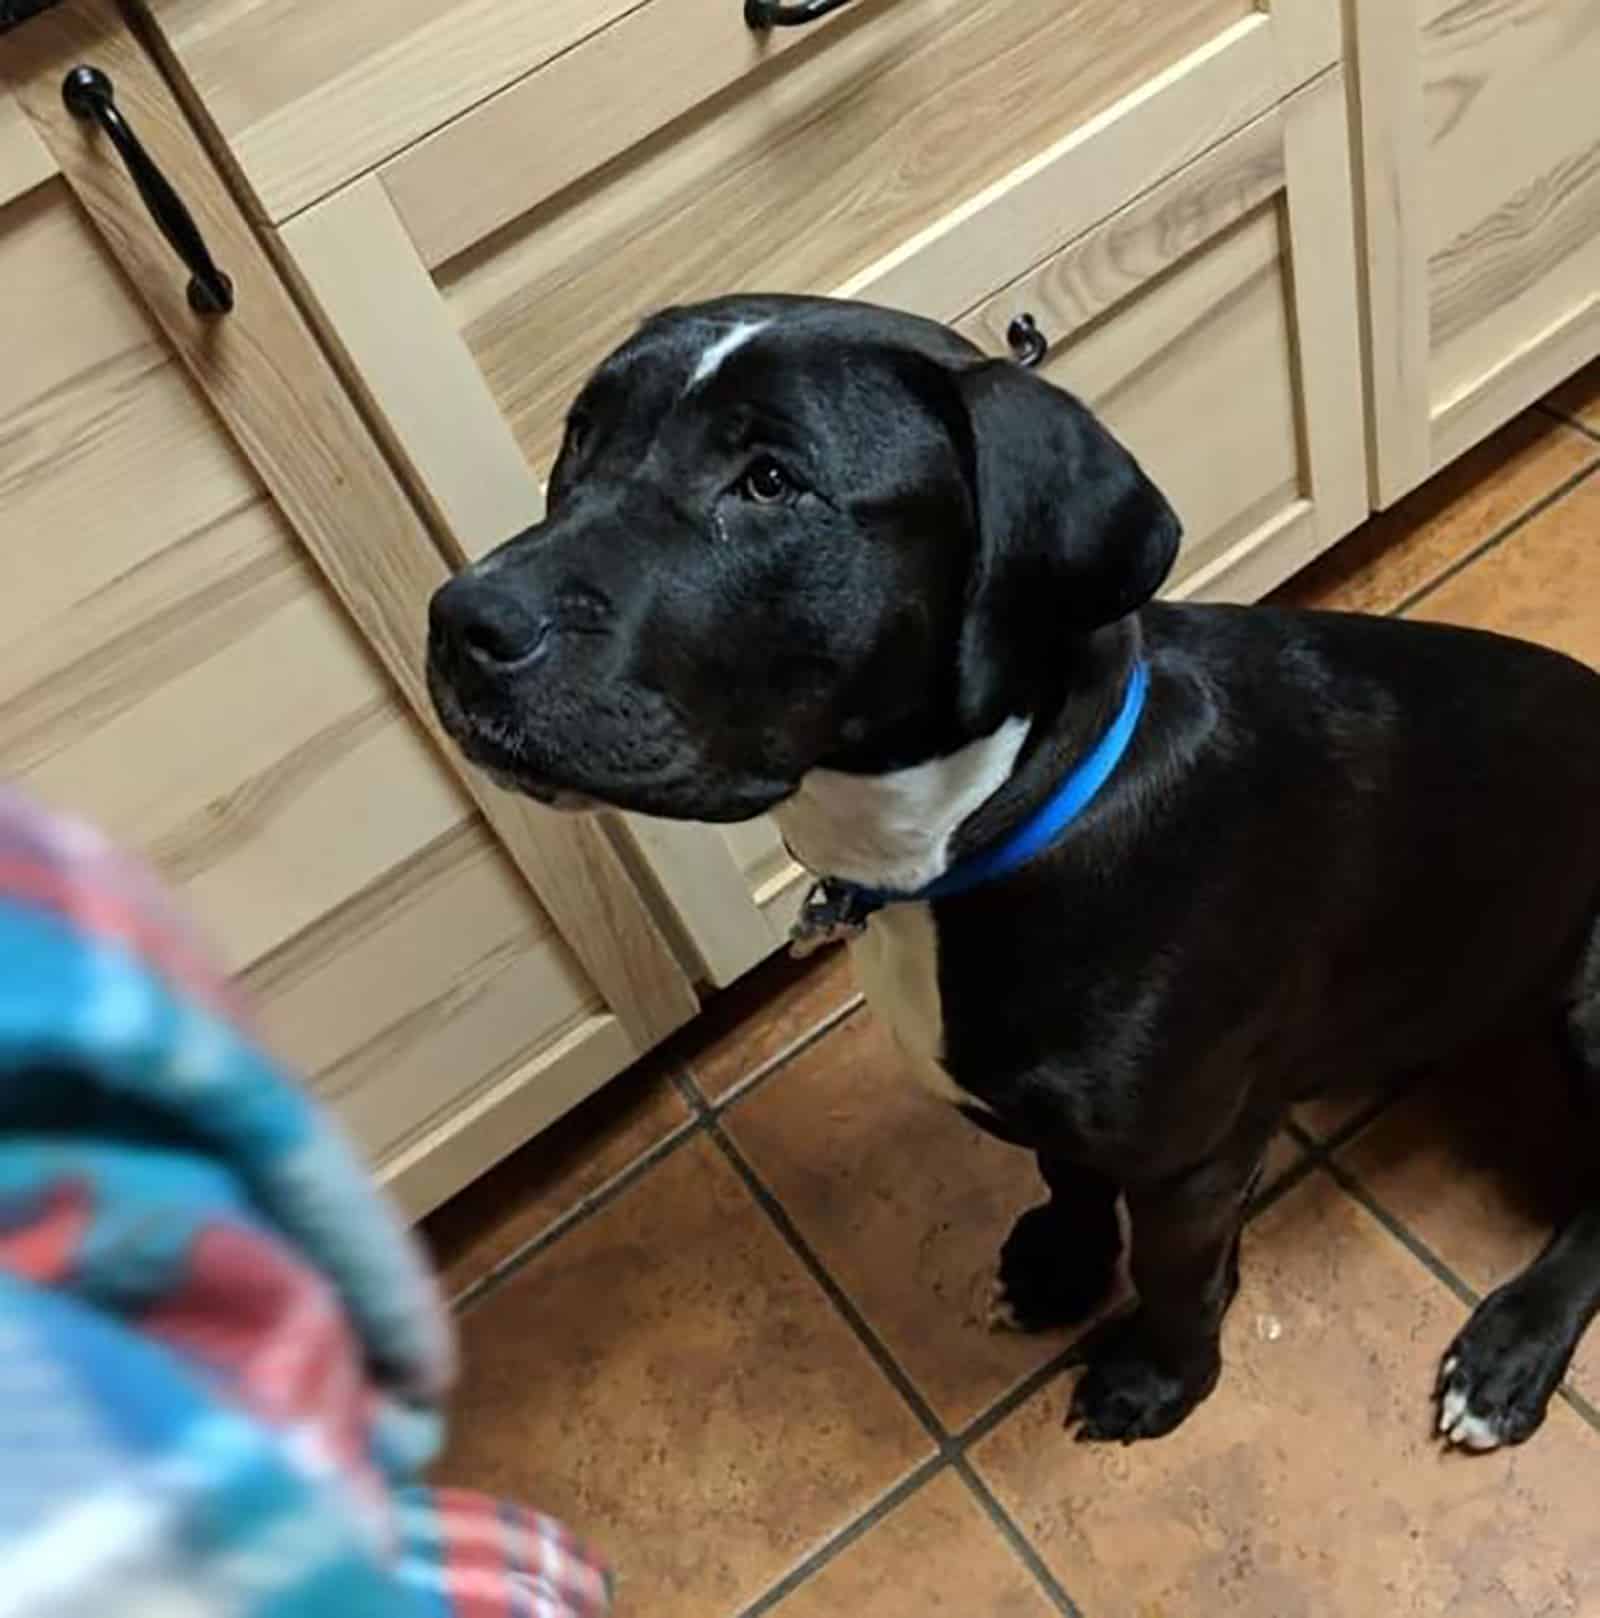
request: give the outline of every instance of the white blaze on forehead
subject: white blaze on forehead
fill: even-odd
[[[693,388],[709,380],[730,356],[767,327],[768,321],[742,322],[725,332],[708,345],[701,355],[689,381],[688,388]]]

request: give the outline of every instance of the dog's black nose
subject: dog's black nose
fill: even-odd
[[[506,586],[468,571],[437,590],[430,605],[430,631],[436,648],[484,667],[501,667],[525,663],[542,651],[551,629],[550,616]]]

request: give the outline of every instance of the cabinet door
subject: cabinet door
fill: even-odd
[[[1388,504],[1533,401],[1600,349],[1600,0],[1357,0],[1355,11],[1368,276],[1377,493]]]
[[[1343,72],[1335,68],[1173,175],[1161,180],[964,316],[957,326],[980,346],[1003,353],[1011,321],[1026,313],[1050,344],[1042,373],[1091,403],[1138,457],[1174,505],[1185,527],[1166,597],[1244,602],[1259,597],[1353,528],[1367,514],[1357,280]],[[1078,163],[1066,160],[1024,182],[1036,195],[995,204],[1037,206],[1038,188],[1075,189]]]
[[[540,887],[544,864],[575,859],[514,801],[475,800],[403,697],[420,683],[416,658],[426,594],[446,569],[158,79],[110,9],[74,2],[6,36],[0,62],[0,247],[8,336],[0,383],[0,545],[8,569],[0,607],[0,771],[146,854],[185,898],[256,999],[269,1041],[335,1105],[369,1155],[415,1211],[433,1204],[623,1066],[693,1005],[687,984],[620,865],[579,865],[577,880],[598,892],[588,932],[653,953],[659,989],[628,995],[576,946]],[[82,59],[110,73],[120,107],[189,204],[238,294],[234,313],[210,320],[188,308],[183,276],[112,152],[65,113],[59,91],[67,69]],[[507,852],[507,828],[541,881],[532,885]]]
[[[1316,0],[1285,0],[1268,12],[1231,0],[1129,6],[1120,0],[863,1],[771,61],[759,60],[733,0],[649,0],[578,47],[279,227],[284,251],[424,498],[464,558],[477,555],[538,517],[538,472],[556,445],[566,404],[590,367],[655,307],[736,289],[853,292],[957,320],[1125,202],[1263,114],[1339,55],[1338,13]],[[775,948],[805,888],[769,822],[722,831],[630,820],[626,832],[706,976],[723,983]],[[1333,185],[1328,223],[1348,222],[1348,189]],[[1330,491],[1318,533],[1332,532],[1338,512]],[[1290,437],[1299,400],[1278,395]],[[1348,243],[1327,265],[1332,279],[1349,263]]]

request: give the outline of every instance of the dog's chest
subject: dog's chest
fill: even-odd
[[[938,973],[938,936],[930,905],[918,903],[893,904],[872,916],[864,933],[851,944],[852,965],[869,1008],[889,1028],[905,1056],[913,1079],[923,1088],[947,1104],[970,1105],[973,1099],[955,1083],[943,1066],[944,1032]]]

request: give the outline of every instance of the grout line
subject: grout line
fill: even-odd
[[[1063,1618],[1082,1618],[1081,1610],[1062,1586],[1031,1542],[978,1474],[964,1453],[953,1460],[953,1467],[994,1526],[1008,1543],[1013,1553],[1029,1572]]]
[[[702,1121],[711,1113],[711,1107],[688,1066],[674,1069],[670,1076],[670,1081],[689,1110],[694,1119]]]
[[[1320,1142],[1311,1132],[1291,1115],[1284,1125],[1284,1131],[1291,1136],[1305,1153],[1317,1153],[1320,1149]]]
[[[1564,1381],[1557,1387],[1557,1393],[1582,1420],[1595,1430],[1600,1431],[1600,1411],[1583,1395]]]
[[[1319,1137],[1291,1117],[1286,1127],[1307,1152],[1320,1160],[1341,1151],[1397,1104],[1414,1093],[1436,1071],[1430,1068],[1419,1068],[1401,1079],[1384,1087],[1375,1095],[1363,1103],[1325,1137]]]
[[[1377,1200],[1355,1175],[1332,1158],[1324,1158],[1323,1167],[1339,1186],[1418,1260],[1439,1281],[1469,1309],[1475,1308],[1480,1299],[1478,1294],[1459,1277],[1423,1242]]]
[[[1579,417],[1550,404],[1545,400],[1541,400],[1533,408],[1554,420],[1573,428],[1588,437],[1600,442],[1600,430],[1593,429]]]
[[[1472,1313],[1482,1301],[1482,1295],[1466,1282],[1427,1245],[1389,1212],[1353,1174],[1331,1160],[1323,1165],[1343,1190],[1405,1248]],[[1564,1376],[1555,1393],[1591,1428],[1600,1431],[1600,1411],[1583,1395],[1570,1386]]]
[[[1276,1180],[1253,1199],[1247,1212],[1246,1223],[1252,1222],[1278,1202],[1282,1197],[1308,1179],[1319,1165],[1313,1145],[1308,1147],[1306,1140],[1296,1135],[1296,1142],[1301,1148],[1301,1156],[1278,1176]]]
[[[714,1116],[706,1117],[704,1127],[788,1245],[936,1445],[938,1452],[901,1486],[906,1497],[946,1465],[954,1467],[1012,1549],[1063,1618],[1083,1617],[1038,1553],[972,1469],[964,1450],[1058,1371],[1070,1347],[1048,1367],[1022,1383],[981,1418],[958,1436],[951,1434],[885,1344],[823,1264],[785,1210]],[[859,1520],[794,1572],[740,1616],[747,1618],[769,1611],[781,1596],[791,1592],[808,1576],[872,1525]],[[891,1507],[867,1515],[875,1522]],[[891,1492],[896,1504],[901,1493]]]
[[[783,1238],[838,1311],[941,1451],[949,1445],[950,1435],[927,1402],[836,1280],[832,1277],[769,1188],[764,1184],[717,1119],[708,1117],[703,1126]]]
[[[703,1129],[703,1120],[698,1116],[689,1118],[596,1189],[588,1193],[563,1214],[519,1246],[449,1300],[451,1311],[459,1315],[494,1292],[519,1270],[562,1237],[610,1205],[655,1166],[673,1154]]]
[[[704,1095],[693,1075],[691,1062],[688,1077],[696,1095],[711,1114],[719,1115],[770,1080],[779,1070],[852,1017],[864,1007],[864,996],[857,992],[840,1006],[831,1011],[816,1025],[759,1065],[714,1101]]]
[[[1456,559],[1435,577],[1419,587],[1386,612],[1385,616],[1396,618],[1404,617],[1448,582],[1500,546],[1575,490],[1600,469],[1599,457],[1542,496],[1471,551]]]
[[[762,1594],[738,1613],[737,1618],[761,1618],[902,1506],[921,1488],[950,1465],[949,1458],[941,1452],[923,1461],[870,1507],[817,1548]]]

